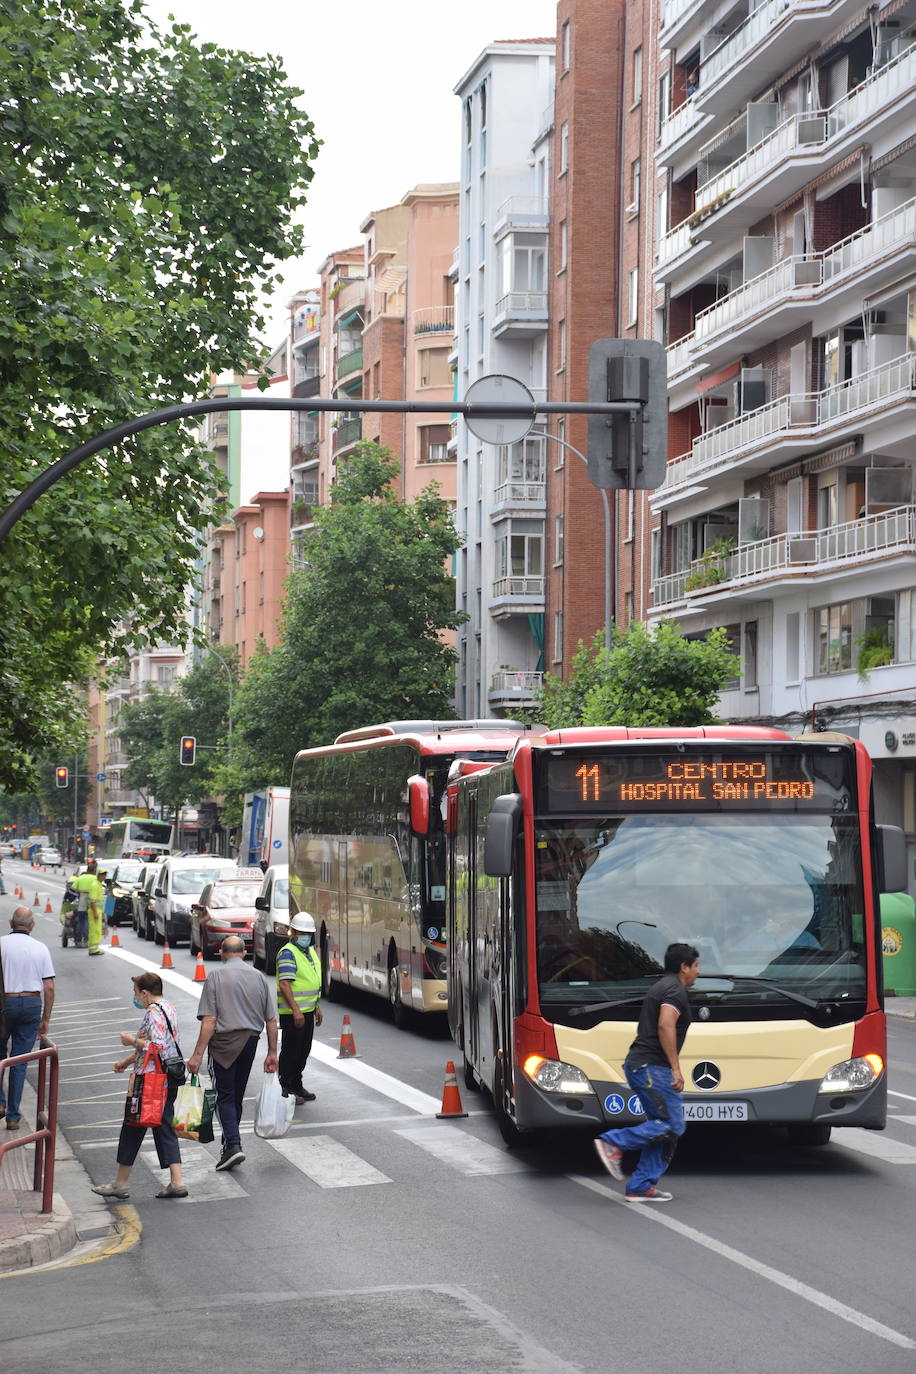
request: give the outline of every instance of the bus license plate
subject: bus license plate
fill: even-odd
[[[748,1120],[748,1106],[747,1102],[733,1101],[699,1102],[693,1101],[684,1103],[684,1114],[687,1121],[703,1122],[744,1121]]]

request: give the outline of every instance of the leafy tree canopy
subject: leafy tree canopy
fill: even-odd
[[[601,632],[589,648],[580,641],[567,682],[547,675],[532,719],[554,728],[582,725],[611,725],[641,727],[699,726],[716,722],[715,705],[724,684],[739,671],[725,629],[712,630],[704,639],[686,639],[672,622],[661,622],[652,629],[636,622],[625,631],[614,630],[610,652],[604,646]]]
[[[289,576],[280,644],[274,650],[262,649],[250,662],[238,696],[234,766],[215,778],[218,791],[237,794],[271,783],[286,783],[296,750],[333,741],[338,733],[365,723],[389,719],[451,716],[455,655],[441,633],[456,628],[464,617],[454,609],[454,583],[447,564],[460,545],[448,505],[430,485],[408,504],[393,489],[399,463],[390,450],[366,440],[341,467],[329,504],[316,512],[316,527],[306,543],[306,565]],[[230,823],[237,818],[232,810],[223,813]]]
[[[186,24],[159,30],[144,16],[142,0],[0,0],[0,124],[4,151],[0,178],[0,506],[70,449],[115,423],[166,404],[204,394],[212,374],[264,360],[258,294],[272,287],[275,267],[301,249],[301,231],[295,224],[319,145],[278,60],[197,43]],[[0,575],[0,783],[18,789],[32,782],[38,757],[64,748],[83,709],[79,693],[100,657],[118,654],[125,644],[174,638],[180,632],[188,574],[196,554],[196,531],[221,512],[220,476],[191,433],[171,425],[132,439],[87,462],[41,498],[6,540]]]

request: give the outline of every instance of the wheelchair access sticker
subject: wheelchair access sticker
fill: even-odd
[[[610,1114],[620,1114],[624,1109],[625,1103],[623,1097],[617,1094],[612,1094],[605,1098],[604,1104],[605,1110]]]

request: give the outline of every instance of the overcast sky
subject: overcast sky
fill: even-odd
[[[282,298],[315,282],[318,267],[330,251],[360,242],[359,225],[371,210],[394,203],[415,183],[456,181],[459,173],[459,105],[452,89],[484,47],[494,40],[554,36],[556,0],[461,0],[455,5],[436,0],[351,0],[339,6],[328,0],[149,0],[146,11],[161,25],[170,14],[191,25],[202,41],[282,56],[292,84],[304,90],[303,104],[323,141],[305,215],[307,253],[300,264],[287,266]],[[269,313],[277,333],[283,330],[282,299],[275,299]]]

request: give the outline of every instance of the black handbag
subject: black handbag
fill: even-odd
[[[179,1051],[179,1055],[167,1059],[162,1056],[161,1061],[162,1068],[168,1077],[169,1083],[179,1087],[185,1084],[187,1077],[187,1071],[185,1061],[181,1055],[176,1036],[168,1015],[160,1003],[160,1009],[165,1019],[171,1035]]]

